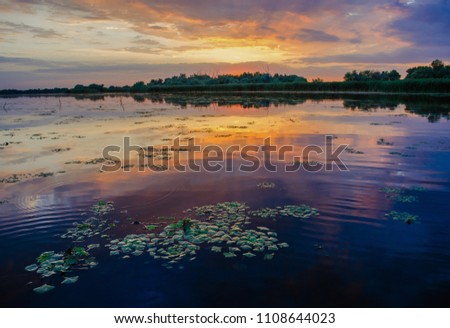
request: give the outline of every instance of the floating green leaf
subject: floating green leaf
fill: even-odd
[[[25,270],[31,272],[36,271],[39,267],[35,264],[31,264],[33,265],[30,265],[26,267],[25,266]]]
[[[274,256],[274,253],[268,253],[270,254],[265,254],[264,256],[264,260],[272,260]]]
[[[36,293],[43,294],[48,292],[54,289],[56,287],[49,285],[45,284],[41,286],[33,289]]]
[[[65,277],[64,281],[61,282],[61,284],[73,284],[77,282],[79,278],[79,276],[74,276],[72,277]]]

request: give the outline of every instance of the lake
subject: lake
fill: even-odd
[[[450,98],[433,96],[264,94],[249,94],[57,96],[0,98],[0,286],[2,307],[450,307]]]

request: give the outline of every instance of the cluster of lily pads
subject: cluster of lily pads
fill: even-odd
[[[105,215],[114,210],[114,203],[110,201],[106,202],[107,201],[99,201],[99,202],[91,207],[91,211],[96,215]]]
[[[90,254],[86,248],[77,246],[79,247],[72,247],[64,252],[55,253],[54,251],[47,251],[40,254],[37,258],[35,263],[30,265],[25,268],[26,271],[38,273],[42,279],[48,278],[59,273],[64,279],[60,284],[72,284],[78,281],[78,276],[67,276],[73,269],[92,268],[97,265],[96,259],[90,255]],[[39,287],[33,289],[38,293],[44,293],[54,289],[54,286],[45,283]]]
[[[320,214],[318,210],[307,205],[301,204],[303,205],[287,205],[283,207],[279,206],[275,208],[261,208],[257,210],[250,212],[251,216],[262,218],[270,218],[274,219],[279,216],[285,216],[303,219],[307,219],[316,216]]]
[[[406,212],[405,212],[392,211],[386,214],[384,214],[388,217],[392,218],[392,219],[401,221],[407,224],[412,224],[416,222],[419,218],[419,217]]]
[[[69,228],[66,233],[61,235],[61,238],[68,239],[72,239],[76,242],[83,242],[86,238],[90,238],[96,236],[100,236],[104,238],[110,237],[105,233],[116,225],[110,222],[106,219],[94,217],[91,217],[81,222],[73,223],[73,228]]]
[[[31,173],[15,173],[10,176],[4,178],[0,178],[0,183],[12,184],[20,182],[28,179],[39,178],[45,178],[54,176],[56,174],[63,174],[66,172],[64,171],[57,171],[56,173],[54,172],[40,172],[35,174]]]
[[[148,253],[153,259],[163,261],[162,265],[168,269],[172,268],[180,262],[187,258],[191,261],[196,259],[197,252],[203,249],[208,249],[213,252],[220,253],[226,258],[232,258],[240,256],[247,258],[255,257],[259,254],[266,260],[271,260],[277,251],[290,246],[286,242],[279,242],[277,233],[267,227],[255,224],[252,219],[257,219],[268,217],[278,217],[309,218],[319,214],[317,210],[306,205],[289,205],[272,209],[268,208],[255,211],[251,211],[245,203],[235,202],[228,202],[191,208],[185,211],[186,217],[177,220],[170,218],[172,222],[162,227],[158,224],[149,224],[144,227],[150,232],[146,234],[131,234],[124,237],[110,240],[110,235],[104,233],[114,227],[104,216],[114,210],[114,203],[101,201],[91,207],[91,211],[96,215],[76,224],[60,237],[73,240],[77,243],[83,243],[85,239],[97,236],[106,238],[108,242],[104,245],[110,252],[110,256],[119,256],[124,259]],[[63,252],[46,251],[37,258],[37,263],[25,267],[27,271],[39,273],[42,280],[58,274],[64,278],[61,284],[70,284],[78,281],[78,276],[66,276],[75,269],[91,268],[97,265],[96,260],[89,253],[92,249],[99,248],[101,244],[91,244],[86,246],[74,246]],[[55,287],[46,283],[33,290],[38,293],[46,293]],[[261,213],[269,213],[266,217]]]
[[[386,197],[396,202],[407,203],[413,203],[418,201],[418,196],[404,194],[411,191],[420,192],[426,191],[427,189],[421,186],[414,186],[408,189],[395,187],[384,187],[380,190],[385,193]],[[407,212],[402,212],[392,211],[385,214],[385,216],[393,219],[399,221],[401,221],[407,224],[411,224],[415,223],[419,220],[418,216],[411,214]]]
[[[162,260],[165,267],[169,269],[187,257],[192,261],[196,259],[197,252],[205,245],[210,245],[209,249],[213,252],[222,253],[225,258],[230,258],[241,256],[248,258],[256,257],[258,253],[264,255],[264,259],[271,260],[277,250],[290,246],[286,243],[278,242],[277,234],[266,227],[259,226],[254,229],[246,227],[251,223],[251,219],[247,214],[248,208],[245,204],[236,202],[226,202],[189,209],[185,211],[200,219],[185,218],[164,227],[158,235],[154,233],[137,235],[129,235],[121,239],[112,240],[107,246],[110,250],[111,255],[120,255],[124,258],[128,258],[130,254],[138,256],[146,252],[155,259]],[[291,212],[286,210],[285,215]]]
[[[418,201],[418,197],[417,196],[409,195],[405,195],[406,190],[401,188],[389,187],[383,187],[382,190],[386,195],[386,197],[396,202],[409,203],[413,203]]]

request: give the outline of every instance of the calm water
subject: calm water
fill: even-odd
[[[0,275],[1,307],[362,307],[450,307],[450,144],[449,99],[355,95],[339,96],[270,95],[170,96],[143,97],[24,97],[0,99],[0,180]],[[164,225],[159,217],[184,218],[183,210],[197,206],[233,201],[245,203],[252,209],[290,205],[306,204],[317,209],[321,215],[307,219],[284,218],[260,219],[255,225],[264,225],[277,233],[279,241],[288,243],[290,247],[279,249],[272,260],[264,260],[264,256],[226,258],[220,253],[210,252],[211,245],[202,245],[194,260],[184,259],[168,270],[147,254],[126,259],[109,255],[108,238],[93,237],[80,245],[99,243],[100,247],[90,251],[99,264],[90,270],[73,270],[79,278],[77,284],[61,285],[60,274],[43,279],[36,273],[24,270],[44,251],[62,252],[74,245],[72,241],[59,237],[75,224],[90,217],[89,208],[100,200],[113,201],[115,210],[104,217],[117,225],[108,232],[111,238],[122,238],[128,234],[149,232],[144,225],[158,223],[157,234]],[[102,157],[102,149],[109,145],[122,145],[124,136],[129,136],[132,144],[146,146],[162,146],[179,137],[184,146],[192,137],[200,146],[261,145],[268,136],[276,146],[289,145],[302,149],[311,144],[324,146],[326,135],[332,135],[334,145],[345,144],[351,147],[340,156],[349,171],[289,172],[268,172],[262,167],[254,172],[176,172],[163,158],[158,165],[169,165],[169,171],[139,171],[135,157],[130,159],[130,172],[100,172],[101,164],[92,160]],[[412,225],[384,215],[392,211],[405,212],[418,218]],[[41,295],[32,290],[44,283],[55,286],[52,291]],[[397,193],[387,193],[385,187],[396,188]],[[322,163],[325,159],[318,155],[313,160]],[[284,162],[276,160],[275,166],[281,167]],[[260,188],[264,182],[271,188]],[[234,164],[242,162],[234,156]]]

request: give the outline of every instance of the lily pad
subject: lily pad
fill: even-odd
[[[89,251],[93,249],[101,247],[100,246],[100,244],[91,244],[87,246],[87,250]]]
[[[64,281],[61,282],[61,284],[73,284],[77,282],[79,278],[79,276],[74,276],[72,277],[65,277]]]
[[[222,250],[222,248],[218,246],[212,246],[211,251],[214,252],[221,252]]]
[[[56,287],[49,285],[45,284],[41,286],[33,289],[36,293],[43,294],[48,292],[54,289]]]
[[[274,256],[274,253],[268,253],[270,254],[265,254],[264,256],[264,260],[272,260]]]
[[[25,270],[31,272],[36,271],[39,267],[35,264],[31,264],[33,265],[30,265],[26,267],[25,266]]]
[[[237,255],[231,252],[224,252],[223,254],[225,258],[232,258],[237,256]]]

